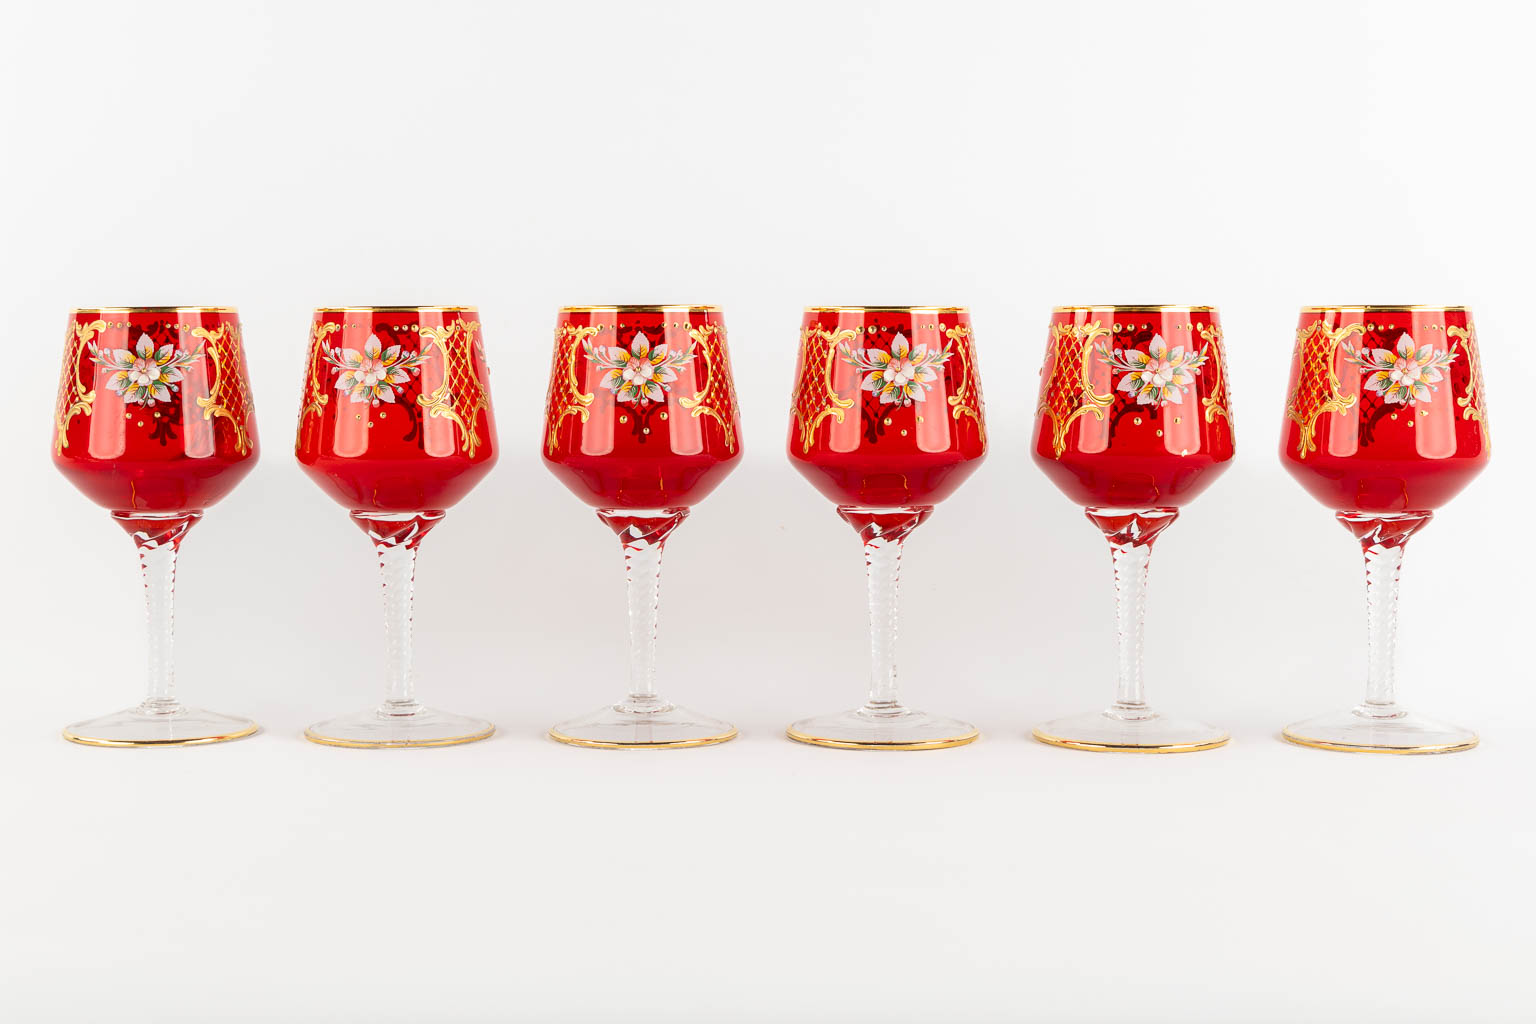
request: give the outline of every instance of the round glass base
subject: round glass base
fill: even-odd
[[[319,744],[343,747],[360,748],[432,747],[464,744],[484,739],[494,734],[495,728],[490,722],[417,705],[410,712],[395,712],[383,706],[329,720],[311,726],[303,732],[306,739]]]
[[[1033,730],[1034,737],[1043,743],[1073,749],[1104,752],[1179,753],[1216,749],[1229,742],[1229,734],[1223,730],[1194,720],[1169,717],[1154,713],[1145,718],[1125,719],[1105,710],[1069,716],[1044,723]]]
[[[787,730],[788,737],[799,742],[832,748],[868,750],[918,750],[941,749],[969,744],[979,738],[979,730],[967,722],[903,708],[896,711],[873,713],[863,707],[849,711],[810,718],[795,722]]]
[[[222,742],[250,736],[258,731],[256,723],[243,717],[226,715],[183,706],[173,711],[147,711],[141,706],[101,717],[71,724],[62,731],[64,739],[80,744],[113,747],[187,746]]]
[[[630,701],[604,707],[593,713],[558,724],[549,730],[548,735],[554,740],[571,745],[610,749],[670,749],[713,745],[729,741],[737,736],[737,729],[729,723],[660,700],[650,701]]]
[[[1386,716],[1363,713],[1356,708],[1314,717],[1288,726],[1282,732],[1283,738],[1295,744],[1337,751],[1409,754],[1449,753],[1472,749],[1480,742],[1477,734],[1469,730],[1410,712]]]

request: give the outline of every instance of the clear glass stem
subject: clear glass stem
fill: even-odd
[[[629,681],[627,699],[617,706],[620,710],[642,713],[671,710],[671,705],[658,696],[655,684],[655,666],[659,611],[660,573],[666,538],[687,516],[688,508],[654,510],[598,509],[598,516],[620,537],[625,563],[629,658]]]
[[[174,599],[176,560],[181,539],[201,517],[201,511],[163,515],[122,512],[113,512],[114,519],[132,536],[138,552],[146,600],[147,693],[138,710],[143,714],[158,715],[175,714],[183,709],[174,692]]]
[[[414,697],[413,598],[417,547],[424,536],[445,515],[441,511],[389,514],[353,513],[353,518],[373,540],[380,571],[384,606],[386,696],[378,710],[380,714],[391,716],[414,715],[423,709]]]
[[[1144,625],[1151,552],[1154,539],[1178,516],[1177,508],[1127,510],[1088,508],[1085,513],[1101,530],[1110,544],[1114,574],[1117,640],[1117,680],[1115,701],[1104,713],[1124,721],[1139,721],[1156,717],[1146,702],[1143,669]]]
[[[1409,537],[1432,518],[1432,513],[1422,512],[1381,515],[1345,512],[1337,517],[1360,542],[1365,562],[1366,592],[1367,670],[1365,699],[1355,709],[1357,714],[1373,718],[1397,718],[1405,714],[1395,701],[1398,605],[1400,574],[1405,547]]]
[[[838,512],[861,536],[866,566],[870,633],[870,678],[868,699],[860,711],[867,715],[887,717],[908,713],[900,701],[896,663],[900,562],[905,538],[932,513],[932,506],[882,508],[839,506]]]

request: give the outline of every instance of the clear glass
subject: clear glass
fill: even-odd
[[[975,725],[909,708],[900,702],[895,654],[898,620],[898,596],[901,553],[906,537],[933,512],[933,505],[885,508],[839,505],[838,514],[857,530],[862,540],[868,580],[871,668],[868,699],[861,707],[848,711],[801,720],[788,727],[788,737],[804,743],[835,748],[875,750],[910,750],[937,749],[968,744],[980,736]]]
[[[1227,732],[1197,721],[1170,717],[1152,709],[1146,700],[1143,673],[1144,623],[1148,577],[1153,542],[1177,517],[1178,509],[1170,507],[1133,510],[1092,507],[1085,510],[1087,517],[1099,527],[1110,544],[1114,570],[1117,636],[1117,684],[1115,701],[1102,711],[1078,714],[1048,722],[1034,729],[1034,737],[1048,744],[1080,750],[1161,753],[1189,752],[1217,748],[1228,742]]]
[[[1285,727],[1283,737],[1296,744],[1340,751],[1422,754],[1455,752],[1475,748],[1479,739],[1473,731],[1407,711],[1396,702],[1396,665],[1399,580],[1403,555],[1408,539],[1432,519],[1432,511],[1393,513],[1339,512],[1337,518],[1361,544],[1366,569],[1367,673],[1364,699],[1352,708],[1319,716]]]
[[[688,516],[688,508],[648,510],[598,508],[597,516],[619,536],[625,560],[629,651],[629,686],[624,699],[584,716],[555,725],[548,733],[556,741],[579,746],[619,749],[656,749],[706,746],[725,742],[737,736],[735,726],[674,704],[658,695],[655,684],[655,662],[661,564],[666,538]]]
[[[441,510],[410,513],[352,512],[352,518],[373,540],[380,568],[385,611],[386,691],[384,701],[377,707],[312,725],[304,732],[307,739],[320,744],[359,748],[424,747],[455,745],[488,738],[495,728],[487,721],[441,711],[421,705],[415,698],[413,643],[413,598],[416,551],[422,539],[445,515]]]
[[[192,708],[181,703],[174,693],[174,597],[176,562],[181,539],[203,517],[200,511],[174,513],[112,512],[113,519],[129,533],[137,547],[145,589],[148,684],[146,698],[138,705],[110,715],[71,724],[62,735],[71,742],[99,746],[167,746],[206,744],[241,738],[255,733],[259,727],[249,719]]]

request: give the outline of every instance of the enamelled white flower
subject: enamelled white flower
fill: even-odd
[[[200,356],[195,353],[184,353],[168,343],[158,347],[147,337],[141,337],[134,349],[105,349],[91,343],[89,350],[91,362],[115,371],[108,379],[107,386],[129,404],[150,406],[169,401],[183,379],[182,369]]]
[[[666,344],[652,345],[644,333],[637,333],[628,349],[618,346],[594,346],[589,341],[582,344],[588,359],[606,371],[599,383],[615,395],[617,401],[642,405],[662,401],[678,375],[677,369],[693,359],[691,342],[685,350],[672,352]]]
[[[1133,393],[1138,404],[1147,405],[1182,404],[1185,390],[1193,385],[1195,376],[1208,359],[1208,354],[1179,346],[1170,349],[1160,335],[1153,335],[1146,352],[1135,349],[1113,349],[1106,343],[1101,343],[1098,349],[1099,358],[1113,369],[1126,371],[1118,383],[1117,390]]]
[[[866,372],[861,389],[874,393],[882,403],[909,406],[916,402],[924,402],[929,388],[938,378],[937,368],[943,365],[952,355],[951,349],[929,350],[924,343],[913,347],[904,335],[897,335],[889,350],[867,348],[854,350],[845,343],[838,345],[838,356],[844,361]]]
[[[384,348],[377,337],[370,337],[361,351],[340,347],[324,350],[323,357],[338,375],[335,384],[336,390],[347,394],[353,403],[395,403],[397,394],[413,373],[418,375],[428,355],[403,351],[399,344]]]
[[[1349,344],[1343,346],[1346,361],[1372,373],[1364,382],[1365,388],[1380,395],[1385,403],[1413,405],[1417,402],[1430,402],[1439,382],[1445,379],[1442,371],[1453,363],[1458,353],[1452,350],[1436,350],[1429,344],[1416,346],[1413,338],[1405,332],[1399,340],[1396,351],[1383,348],[1361,350]]]

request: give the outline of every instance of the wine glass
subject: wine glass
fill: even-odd
[[[549,729],[552,739],[577,746],[631,749],[696,747],[729,741],[738,733],[732,725],[674,704],[658,695],[655,684],[655,653],[661,560],[666,538],[735,466],[741,455],[740,427],[722,314],[718,307],[687,305],[566,306],[558,313],[542,450],[549,469],[575,494],[595,508],[598,516],[621,540],[626,566],[629,643],[629,687],[624,699]]]
[[[412,643],[412,602],[417,548],[423,538],[491,469],[498,455],[480,321],[472,306],[363,306],[316,309],[313,320],[295,453],[303,470],[345,509],[374,543],[382,579],[385,609],[386,694],[381,705],[310,726],[304,736],[317,744],[365,748],[443,746],[485,739],[495,730],[489,722],[427,707],[416,701]]]
[[[1291,724],[1282,733],[1292,743],[1334,750],[1397,753],[1444,753],[1470,749],[1479,742],[1475,732],[1402,709],[1396,702],[1396,633],[1399,573],[1406,541],[1485,467],[1489,458],[1488,424],[1480,358],[1471,313],[1462,306],[1305,306],[1299,318],[1281,454],[1286,469],[1345,526],[1360,544],[1365,557],[1368,660],[1365,699],[1354,707]]]
[[[183,538],[207,508],[224,497],[255,466],[258,444],[237,312],[231,307],[188,306],[75,309],[68,320],[54,434],[54,463],[71,483],[110,513],[137,545],[147,600],[148,694],[139,706],[67,726],[65,739],[95,746],[153,746],[207,744],[252,735],[258,727],[249,719],[187,707],[174,694],[173,607],[176,557]]]
[[[791,739],[818,746],[873,750],[939,749],[972,743],[980,733],[972,724],[908,708],[901,702],[896,677],[897,594],[902,547],[909,534],[978,467],[986,451],[984,416],[970,315],[960,307],[840,306],[807,308],[804,315],[788,444],[789,460],[821,493],[836,503],[838,514],[857,531],[863,543],[869,594],[871,673],[867,702],[857,709],[799,720],[786,730]]]
[[[1106,709],[1062,718],[1036,727],[1033,735],[1044,743],[1081,750],[1172,753],[1214,749],[1229,741],[1226,731],[1197,721],[1165,716],[1147,705],[1142,674],[1143,622],[1152,542],[1176,519],[1180,510],[1226,469],[1234,453],[1226,360],[1217,310],[1208,306],[1154,305],[1057,306],[1052,316],[1038,402],[1033,457],[1053,483],[1079,505],[1110,543],[1114,571],[1118,644],[1116,698]]]

